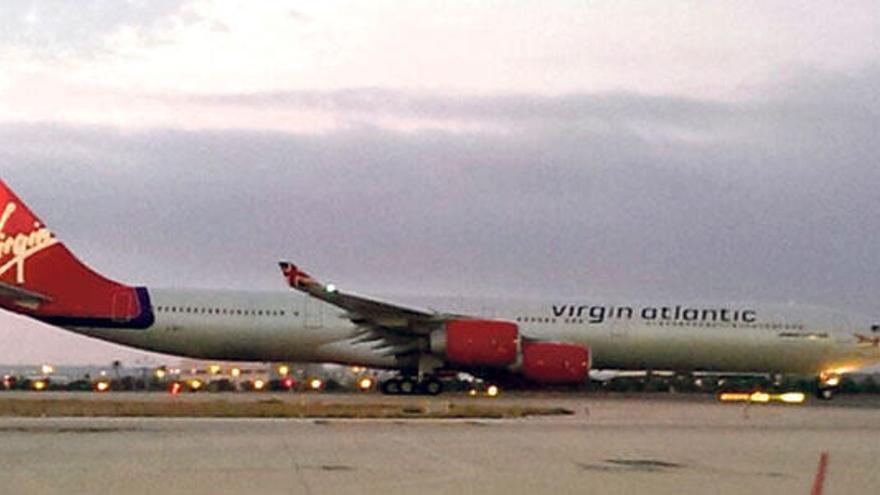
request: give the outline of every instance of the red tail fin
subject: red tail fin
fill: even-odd
[[[27,207],[4,182],[0,179],[0,288],[0,306],[60,325],[79,326],[132,326],[132,323],[143,324],[145,319],[152,321],[147,291],[114,282],[94,272],[75,257]],[[26,295],[19,298],[16,294]]]

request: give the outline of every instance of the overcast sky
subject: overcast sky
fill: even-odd
[[[880,12],[872,1],[794,3],[789,1],[672,2],[598,1],[518,2],[163,1],[6,1],[0,3],[0,174],[75,253],[100,272],[123,281],[154,286],[284,289],[275,262],[286,257],[345,288],[368,294],[447,294],[632,298],[799,301],[880,315],[880,91]],[[0,363],[136,361],[140,355],[0,313]]]

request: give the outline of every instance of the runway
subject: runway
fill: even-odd
[[[880,417],[874,403],[842,401],[832,406],[750,406],[718,404],[707,398],[509,395],[500,400],[564,405],[575,411],[573,416],[499,420],[435,420],[113,419],[50,419],[0,418],[0,486],[5,494],[152,493],[175,494],[262,493],[273,494],[402,493],[574,493],[633,494],[728,493],[809,494],[821,452],[829,453],[826,494],[880,492],[880,472],[876,469],[880,448]],[[371,401],[377,396],[338,396],[339,400]],[[448,398],[396,398],[421,403]],[[327,400],[327,396],[311,396],[304,400]]]

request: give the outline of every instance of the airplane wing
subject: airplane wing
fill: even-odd
[[[280,262],[279,265],[291,288],[298,290],[318,299],[346,310],[349,314],[349,318],[355,323],[379,329],[392,330],[400,334],[414,333],[420,335],[426,335],[433,329],[452,318],[464,318],[458,315],[444,314],[402,306],[352,294],[339,291],[333,284],[326,284],[319,282],[291,262]]]

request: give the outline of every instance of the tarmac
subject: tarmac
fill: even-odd
[[[441,408],[445,401],[491,401],[522,404],[548,404],[570,408],[575,415],[507,420],[374,420],[90,418],[0,418],[0,494],[76,494],[107,493],[216,494],[220,493],[275,494],[408,494],[559,493],[634,494],[728,493],[811,494],[821,454],[827,454],[826,494],[880,493],[880,401],[840,398],[829,405],[816,401],[803,406],[718,404],[711,396],[659,395],[636,396],[549,394],[508,394],[496,399],[457,396],[393,398],[372,394],[326,395],[280,394],[282,400],[360,402],[395,400]],[[113,394],[115,398],[169,400],[166,394]],[[229,400],[265,400],[266,394],[229,394]],[[206,400],[207,395],[195,395],[182,400]],[[107,395],[84,394],[102,401]]]

